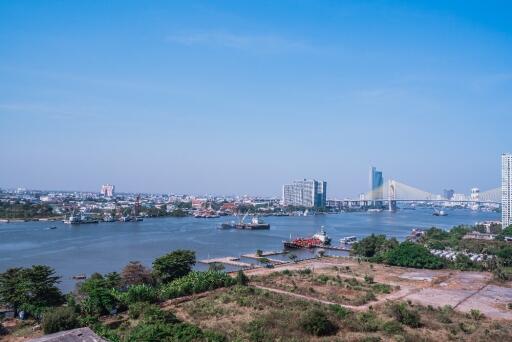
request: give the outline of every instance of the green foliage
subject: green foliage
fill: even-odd
[[[162,310],[154,305],[148,305],[141,313],[143,317],[142,321],[130,332],[125,341],[213,341],[218,342],[226,340],[223,336],[212,332],[204,332],[199,328],[193,325],[181,322],[170,312]]]
[[[508,226],[507,228],[503,229],[500,235],[505,236],[512,236],[512,225]]]
[[[315,336],[328,336],[337,333],[338,327],[328,319],[324,312],[317,309],[313,309],[308,311],[302,316],[300,324],[303,330],[308,333]]]
[[[504,266],[512,266],[512,246],[505,246],[496,252],[496,255],[500,260]],[[512,226],[508,227],[512,229]]]
[[[242,270],[239,270],[237,273],[236,279],[236,283],[239,285],[245,286],[248,284],[249,280],[249,279]]]
[[[146,302],[153,303],[158,300],[158,293],[156,289],[147,285],[143,284],[141,285],[134,285],[129,287],[126,293],[126,297],[127,303],[142,302]]]
[[[398,241],[393,238],[388,240],[385,235],[378,235],[372,234],[353,244],[350,254],[370,258],[378,257],[383,254],[390,250],[394,249],[398,245]]]
[[[403,328],[401,324],[397,321],[393,320],[391,321],[387,321],[382,325],[382,329],[386,334],[391,335],[395,335],[400,333],[403,332]]]
[[[115,290],[109,287],[110,283],[102,277],[91,277],[79,285],[79,294],[83,297],[81,304],[82,312],[87,315],[96,316],[109,313],[118,306],[121,301]]]
[[[186,275],[191,271],[192,267],[196,262],[195,253],[194,251],[186,250],[177,250],[156,259],[153,263],[153,268],[154,272],[159,279],[163,283],[167,283]]]
[[[474,320],[479,321],[477,320],[482,320],[485,316],[484,314],[479,311],[481,310],[475,309],[471,309],[469,313],[469,317],[473,319]]]
[[[131,304],[130,304],[128,308],[128,314],[131,319],[137,319],[142,316],[147,309],[152,305],[146,302],[136,302]]]
[[[42,218],[58,216],[59,215],[53,212],[53,207],[47,204],[39,204],[29,203],[18,201],[13,202],[15,203],[0,201],[0,219],[23,219]]]
[[[334,304],[329,306],[330,310],[338,317],[341,319],[345,319],[346,318],[352,314],[352,311],[348,309],[337,304]]]
[[[432,255],[427,248],[421,245],[406,241],[401,243],[398,247],[387,252],[384,256],[385,262],[391,265],[406,267],[437,269],[444,267],[444,261],[439,257]]]
[[[478,266],[466,255],[462,254],[458,254],[455,259],[453,265],[456,269],[464,271],[466,270],[470,270],[478,268]]]
[[[347,321],[349,325],[353,330],[363,332],[377,332],[380,328],[380,322],[376,315],[373,311],[367,311],[365,312],[361,312],[356,315],[355,319]]]
[[[161,297],[164,299],[170,299],[211,290],[222,287],[230,286],[235,284],[237,281],[225,273],[216,271],[198,272],[194,271],[165,285],[161,289]]]
[[[261,257],[262,257],[263,253],[264,252],[260,249],[257,249],[256,252],[256,256]]]
[[[51,307],[59,305],[64,302],[64,297],[56,285],[60,282],[60,277],[55,276],[55,272],[51,267],[42,265],[36,265],[29,268],[11,268],[0,274],[0,303],[11,307],[16,311],[23,307],[26,312],[36,315],[40,313],[47,307]]]
[[[73,308],[67,307],[59,307],[48,310],[44,313],[42,321],[42,327],[45,334],[49,334],[54,333],[61,331],[73,329],[79,327],[78,315],[75,312]]]
[[[421,321],[420,314],[415,310],[409,308],[407,304],[403,302],[398,303],[393,303],[389,305],[388,309],[388,313],[393,317],[399,322],[413,328],[421,327]]]
[[[214,263],[210,263],[208,269],[212,271],[223,271],[225,268],[224,264],[223,264],[219,262],[212,262]]]

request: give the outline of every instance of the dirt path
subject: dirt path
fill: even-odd
[[[490,284],[486,283],[477,290],[464,298],[456,304],[453,308],[455,309],[468,300],[478,294],[483,290]]]
[[[250,286],[264,290],[293,297],[304,300],[308,301],[317,302],[322,304],[331,305],[339,305],[348,309],[355,311],[362,311],[366,310],[371,306],[381,304],[391,300],[396,300],[401,299],[413,293],[419,292],[419,289],[413,288],[404,288],[394,293],[388,295],[376,301],[371,302],[363,305],[357,306],[349,305],[345,304],[341,304],[312,297],[304,295],[294,293],[283,290],[266,287],[258,285],[250,285]]]

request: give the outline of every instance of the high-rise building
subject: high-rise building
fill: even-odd
[[[106,197],[113,197],[115,189],[115,187],[114,185],[106,184],[101,186],[100,194]]]
[[[455,191],[452,189],[444,189],[443,192],[443,197],[446,199],[451,200],[454,195]]]
[[[502,156],[502,190],[502,227],[505,228],[512,224],[512,215],[511,211],[512,203],[512,154],[508,153],[504,153]]]
[[[377,171],[376,167],[371,166],[369,175],[370,195],[370,200],[382,199],[383,197],[383,176],[382,171]]]
[[[309,180],[305,179],[299,181],[295,181],[291,184],[284,185],[282,196],[283,205],[288,206],[288,205],[320,208],[325,207],[326,203],[326,191],[327,183],[324,181]]]

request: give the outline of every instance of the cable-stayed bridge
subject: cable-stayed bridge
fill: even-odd
[[[344,205],[351,206],[371,206],[377,203],[382,206],[385,202],[391,210],[395,210],[398,202],[444,202],[461,203],[484,204],[501,204],[501,188],[496,188],[481,192],[477,191],[473,192],[469,195],[456,194],[453,198],[449,199],[440,194],[435,194],[400,182],[395,180],[388,180],[379,187],[361,195],[359,200],[344,200]]]
[[[362,195],[366,200],[381,201],[386,201],[390,200],[399,201],[441,201],[445,202],[449,201],[456,202],[496,203],[501,203],[501,188],[490,189],[490,190],[483,192],[476,192],[470,195],[466,195],[462,198],[455,198],[449,199],[440,194],[436,194],[423,190],[414,187],[394,180],[388,180],[381,186]]]

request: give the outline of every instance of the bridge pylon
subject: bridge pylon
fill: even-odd
[[[389,182],[388,195],[388,209],[390,212],[394,212],[397,210],[396,191],[396,185],[394,180],[390,180]]]

